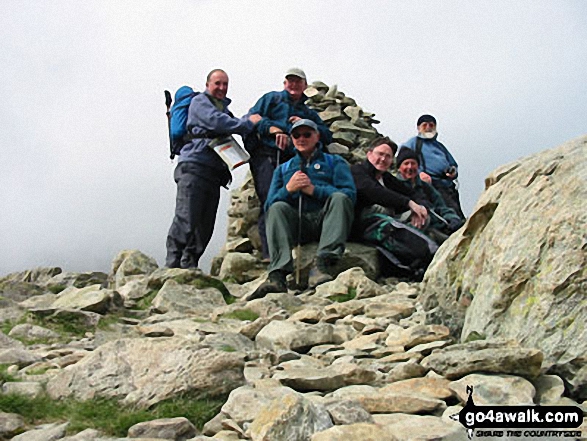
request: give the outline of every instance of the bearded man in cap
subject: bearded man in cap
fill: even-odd
[[[460,218],[464,220],[465,216],[461,208],[459,195],[456,180],[458,176],[458,167],[457,163],[449,151],[442,143],[438,141],[437,124],[436,119],[431,115],[425,114],[418,118],[417,123],[418,135],[405,142],[401,147],[407,147],[415,152],[419,162],[420,177],[423,181],[432,185],[441,195],[448,206],[454,209]]]
[[[423,232],[439,244],[443,242],[454,232],[463,225],[464,221],[459,216],[452,208],[448,207],[441,195],[432,185],[422,180],[419,176],[419,159],[414,151],[406,147],[402,147],[399,151],[396,158],[396,165],[400,178],[411,192],[412,199],[426,208],[429,214],[429,220],[423,228]]]
[[[248,300],[263,297],[269,293],[287,292],[286,276],[293,271],[292,249],[297,242],[319,241],[314,266],[310,271],[308,283],[310,288],[332,280],[332,270],[344,252],[346,241],[351,229],[356,191],[349,165],[342,157],[325,153],[322,148],[318,126],[314,121],[307,119],[300,119],[293,124],[291,134],[297,155],[277,168],[274,173],[265,207],[267,214],[267,235],[270,257],[270,261],[268,278],[252,295]]]
[[[261,211],[258,221],[259,232],[261,240],[263,259],[269,258],[265,227],[265,215],[264,208],[274,171],[278,165],[285,162],[294,156],[295,152],[289,136],[292,129],[293,124],[302,119],[309,119],[316,124],[321,143],[327,145],[332,142],[332,134],[316,112],[308,107],[305,103],[307,97],[304,93],[307,86],[306,74],[300,68],[291,68],[285,73],[284,90],[269,92],[262,96],[250,110],[250,114],[259,114],[262,118],[250,135],[245,138],[245,147],[251,155],[249,163],[257,195],[261,203]]]

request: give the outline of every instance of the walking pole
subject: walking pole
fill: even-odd
[[[298,238],[296,250],[296,272],[295,276],[296,286],[299,287],[300,283],[301,261],[301,242],[302,220],[302,195],[300,191],[298,207]]]
[[[171,94],[168,90],[164,90],[166,108],[167,108],[166,114],[168,121],[168,128],[170,147],[170,159],[173,160],[175,156],[173,152],[173,143],[171,137],[171,121],[170,108],[172,103],[172,99]]]
[[[438,219],[446,225],[448,226],[449,224],[449,222],[444,219],[444,218],[439,215],[432,209],[428,209],[430,212],[432,214]]]
[[[296,285],[299,286],[300,284],[301,260],[301,248],[302,226],[302,205],[303,193],[299,190],[300,194],[298,204],[298,238],[296,250],[296,272],[295,277]],[[304,158],[301,158],[300,169],[305,174],[305,165]]]

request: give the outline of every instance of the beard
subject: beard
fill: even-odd
[[[432,139],[436,137],[437,135],[437,131],[433,130],[435,131],[427,132],[420,133],[420,136],[425,139]]]

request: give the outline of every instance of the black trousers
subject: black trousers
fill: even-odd
[[[204,177],[202,171],[202,166],[191,162],[182,162],[177,165],[174,174],[174,179],[177,184],[177,191],[175,215],[167,237],[166,245],[167,249],[166,266],[172,268],[196,268],[200,259],[212,237],[220,195],[220,184]]]
[[[274,172],[277,166],[277,151],[271,153],[273,154],[261,153],[256,151],[252,153],[249,163],[250,169],[253,179],[256,193],[261,203],[261,209],[258,220],[258,227],[262,245],[262,254],[264,258],[269,258],[269,253],[266,232],[266,227],[264,206],[266,201]],[[280,158],[280,163],[285,161]]]
[[[446,186],[441,183],[436,183],[433,181],[432,183],[434,187],[441,195],[445,202],[447,206],[455,210],[457,214],[462,220],[466,220],[466,217],[463,212],[460,203],[460,198],[459,193],[454,182],[452,182],[450,186]]]

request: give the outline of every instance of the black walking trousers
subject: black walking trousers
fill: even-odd
[[[198,171],[203,166],[190,162],[182,162],[175,168],[174,177],[177,187],[175,215],[167,237],[167,251],[166,266],[172,268],[196,268],[200,259],[212,237],[220,195],[220,185],[205,178]]]

